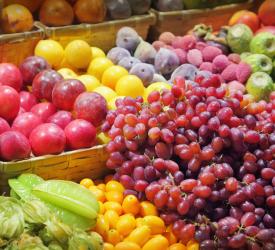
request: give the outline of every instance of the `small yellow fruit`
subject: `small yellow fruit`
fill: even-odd
[[[143,96],[144,92],[144,87],[142,82],[137,76],[133,75],[128,75],[121,77],[118,81],[115,88],[117,95],[124,96],[129,96],[133,98],[135,98],[139,96]]]
[[[122,242],[118,243],[115,247],[115,250],[141,250],[141,249],[138,244],[131,242]],[[153,250],[152,248],[151,250]]]
[[[105,86],[100,86],[96,88],[93,91],[98,93],[104,97],[107,102],[109,102],[109,101],[117,96],[116,92],[110,88]]]
[[[110,229],[107,233],[106,241],[109,243],[113,244],[111,245],[115,245],[117,244],[121,241],[121,237],[119,233],[116,229]]]
[[[53,68],[57,68],[61,63],[64,57],[64,50],[62,46],[56,41],[49,39],[47,40],[40,40],[36,46],[34,52],[36,56],[40,56],[46,59],[46,60]]]
[[[102,76],[102,84],[110,88],[115,89],[117,83],[120,78],[126,75],[128,75],[128,71],[124,68],[120,66],[114,65],[116,66],[112,66],[105,70]]]
[[[174,236],[173,232],[164,232],[163,235],[168,241],[170,245],[177,243],[177,239],[175,235]]]
[[[108,102],[108,109],[111,110],[116,110],[117,109],[116,104],[116,100],[118,99],[122,99],[126,96],[117,96],[113,98]]]
[[[80,185],[85,186],[83,187],[89,188],[89,187],[94,185],[94,183],[91,179],[87,178],[86,178],[82,180],[81,179]]]
[[[138,245],[142,247],[145,243],[149,240],[151,232],[150,228],[147,226],[142,226],[135,229],[130,233],[128,237],[124,239],[124,241],[129,242],[133,242],[138,244]]]
[[[99,57],[106,57],[105,53],[104,52],[104,51],[97,47],[91,47],[92,55],[92,60]]]
[[[75,79],[79,77],[77,75],[72,69],[68,68],[62,68],[58,70],[58,74],[59,72],[63,77],[65,79]]]
[[[97,188],[103,191],[104,193],[105,191],[105,184],[103,183],[99,183],[98,185],[97,183]]]
[[[145,223],[151,230],[151,234],[155,235],[156,234],[163,234],[161,233],[165,232],[165,224],[163,220],[159,217],[157,216],[153,216],[149,215],[151,216],[145,216],[143,219]]]
[[[108,210],[112,210],[116,211],[118,215],[121,215],[122,213],[122,208],[121,204],[117,202],[108,201],[104,203],[104,206],[106,211]]]
[[[190,240],[187,244],[187,250],[199,250],[199,244],[194,240]]]
[[[140,209],[140,214],[142,217],[150,215],[153,215],[158,216],[158,212],[156,207],[151,203],[147,201],[144,201],[140,203],[141,208]]]
[[[181,243],[177,243],[170,245],[169,250],[187,250],[186,246]]]
[[[94,76],[100,81],[101,81],[102,75],[104,71],[113,65],[112,61],[111,61],[107,58],[102,57],[98,57],[98,58],[93,59],[90,64],[88,68],[87,73]]]
[[[143,97],[145,102],[146,101],[147,103],[147,99],[150,93],[154,91],[159,91],[160,93],[163,89],[167,89],[169,90],[171,89],[171,85],[167,84],[169,83],[161,82],[157,82],[155,83],[154,83],[148,86],[145,91]]]
[[[130,214],[137,215],[139,213],[140,209],[140,204],[136,196],[132,195],[127,195],[124,199],[122,205],[122,206],[124,213],[128,213]]]
[[[101,235],[104,239],[106,239],[108,231],[109,231],[109,224],[107,220],[105,219],[103,215],[99,214],[97,218],[97,222],[95,227],[95,231]]]
[[[130,234],[135,228],[136,226],[136,222],[134,216],[129,214],[121,215],[116,225],[116,228],[121,235],[126,236]]]
[[[142,250],[154,250],[152,249],[161,250],[167,250],[168,246],[169,246],[169,242],[168,241],[165,237],[161,235],[158,235],[147,241],[147,243],[143,246]]]
[[[112,244],[105,242],[103,248],[103,250],[115,250],[115,248]]]
[[[117,181],[113,180],[109,181],[106,185],[106,192],[113,191],[117,191],[123,193],[125,189],[122,184]]]
[[[105,193],[106,199],[107,201],[111,201],[120,203],[121,204],[123,200],[123,193],[122,193],[118,191],[110,191]]]
[[[104,202],[106,200],[104,192],[96,187],[97,186],[90,186],[89,189],[91,191],[98,201]]]
[[[66,46],[65,51],[65,57],[69,64],[79,69],[86,69],[89,65],[90,62],[92,58],[92,52],[90,47],[88,43],[82,40],[75,40],[73,41],[72,41]]]
[[[105,208],[103,202],[99,201],[98,200],[99,206],[99,214],[104,214],[105,212]]]
[[[100,86],[101,84],[97,78],[93,76],[86,74],[84,75],[82,75],[78,77],[78,81],[79,80],[85,85],[86,89],[87,92],[91,92],[96,88]]]
[[[107,210],[104,215],[105,219],[108,221],[109,221],[110,228],[116,228],[116,225],[119,219],[119,216],[117,212],[113,210]]]
[[[136,221],[136,226],[139,227],[143,226],[147,226],[143,219],[144,218],[137,218]]]

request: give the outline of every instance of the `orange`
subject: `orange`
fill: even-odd
[[[124,68],[120,66],[114,65],[116,66],[112,66],[105,70],[102,76],[102,84],[113,89],[115,89],[117,83],[120,78],[124,76],[128,75],[128,71]]]
[[[145,216],[143,219],[144,223],[151,229],[151,234],[163,234],[161,233],[165,232],[165,224],[163,220],[159,217],[157,216],[153,216],[149,215],[151,216]]]
[[[117,191],[123,193],[125,189],[122,184],[114,180],[109,181],[106,185],[106,192],[113,191]]]
[[[124,213],[129,213],[135,215],[137,215],[139,213],[140,209],[140,204],[136,196],[132,195],[127,195],[124,199],[122,205],[122,206]]]
[[[126,214],[121,216],[120,217],[116,224],[116,228],[121,235],[126,236],[130,234],[135,228],[136,226],[136,222],[134,216],[130,214]]]
[[[133,75],[126,75],[122,77],[121,77],[116,84],[115,88],[117,95],[122,96],[129,96],[133,98],[135,98],[139,96],[143,96],[144,92],[144,87],[142,82],[137,76]]]
[[[4,6],[7,6],[13,4],[19,4],[24,6],[29,9],[32,13],[36,11],[40,6],[43,1],[44,0],[37,0],[33,1],[27,0],[4,0]]]
[[[72,23],[74,19],[74,15],[73,10],[70,4],[65,0],[45,0],[42,5],[39,12],[39,17],[40,21],[46,25],[51,26],[63,26],[72,24]]]
[[[108,87],[104,86],[98,86],[100,87],[96,87],[93,91],[97,93],[98,93],[104,97],[107,102],[108,102],[112,99],[117,96],[116,92],[112,89]]]
[[[35,55],[38,56],[45,58],[50,65],[55,68],[59,67],[64,57],[64,50],[62,46],[56,41],[49,39],[45,40],[40,40],[36,46],[35,49]]]
[[[115,245],[117,244],[121,241],[121,237],[119,233],[116,229],[110,229],[107,233],[106,241],[109,243],[113,244],[111,245]]]
[[[103,191],[104,193],[105,191],[105,184],[103,183],[101,183],[97,185],[97,188]]]
[[[145,243],[149,240],[151,231],[149,227],[147,226],[142,226],[135,229],[130,233],[128,237],[124,239],[124,241],[129,242],[133,242],[137,244],[142,247]]]
[[[167,250],[168,246],[169,246],[169,242],[168,241],[165,237],[161,235],[158,235],[147,241],[147,243],[143,246],[142,250],[154,250],[152,249],[161,250]]]
[[[89,65],[90,62],[92,58],[92,53],[90,47],[90,46],[86,41],[82,40],[74,40],[67,44],[66,48],[65,49],[65,57],[68,63],[74,67],[76,67],[78,69],[86,69]]]
[[[149,215],[153,215],[158,216],[158,212],[156,207],[151,203],[147,201],[144,201],[140,203],[140,215],[143,217]]]
[[[104,215],[105,219],[108,221],[109,221],[110,228],[116,228],[116,225],[119,219],[119,216],[117,212],[113,210],[107,210]]]
[[[103,57],[99,57],[94,59],[90,62],[87,72],[87,73],[94,76],[100,81],[101,81],[102,75],[104,71],[113,65],[112,61],[111,61],[107,58]]]
[[[177,243],[170,245],[169,250],[187,250],[186,246],[181,243]]]
[[[87,178],[83,178],[85,179],[81,180],[80,185],[85,186],[83,187],[89,188],[89,187],[94,185],[94,183],[91,179]]]
[[[21,32],[30,31],[33,27],[33,17],[31,13],[25,6],[18,4],[13,4],[3,8],[1,18],[1,28],[4,33],[17,33]]]
[[[113,175],[107,175],[106,177],[105,175],[104,181],[107,185],[108,183],[108,182],[113,180]]]
[[[115,247],[115,250],[141,250],[141,249],[138,244],[131,242],[122,242],[118,243]],[[152,248],[151,250],[153,250]]]
[[[97,218],[97,222],[94,230],[98,233],[105,239],[106,239],[108,231],[109,231],[109,224],[107,220],[105,219],[103,215],[99,214]]]
[[[115,248],[112,244],[105,242],[103,248],[103,250],[115,250]]]
[[[112,210],[116,211],[118,215],[121,215],[122,213],[122,208],[121,204],[117,202],[108,201],[104,203],[104,206],[106,211],[108,210]]]
[[[94,195],[98,201],[104,202],[106,200],[104,192],[96,187],[97,186],[90,186],[89,189]]]

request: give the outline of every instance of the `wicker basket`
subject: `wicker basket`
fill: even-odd
[[[104,146],[97,146],[87,149],[83,149],[74,151],[66,152],[62,154],[58,155],[52,155],[48,156],[36,157],[26,160],[15,162],[0,162],[0,194],[8,192],[9,189],[8,184],[8,179],[15,177],[23,173],[27,172],[36,174],[40,176],[45,179],[60,179],[67,180],[80,181],[81,179],[89,177],[94,178],[101,178],[109,172],[105,165],[107,158],[107,153]]]
[[[227,24],[230,18],[236,11],[244,9],[251,9],[253,6],[253,0],[250,0],[244,3],[233,4],[222,6],[217,7],[212,9],[208,9],[198,10],[200,9],[178,11],[166,12],[160,12],[153,9],[150,11],[155,14],[157,18],[156,25],[152,26],[149,32],[150,35],[149,38],[152,41],[157,40],[159,36],[162,32],[169,31],[177,35],[184,35],[197,24],[203,23],[208,25],[212,25],[214,30],[218,30],[222,26]]]
[[[1,34],[0,37],[0,62],[6,62],[13,63],[17,65],[18,65],[27,57],[33,55],[35,46],[40,40],[44,38],[44,33],[42,29],[38,26],[36,21],[34,25],[34,30],[27,32],[11,34]]]
[[[64,47],[71,41],[77,39],[81,39],[86,41],[92,46],[96,46],[106,51],[114,47],[115,43],[116,34],[119,29],[124,26],[129,26],[135,28],[136,30],[142,38],[146,39],[147,35],[148,35],[149,27],[155,23],[155,17],[153,13],[139,16],[134,16],[128,19],[123,20],[107,21],[102,23],[96,24],[83,24],[75,25],[60,27],[47,27],[40,23],[40,27],[44,28],[47,37],[59,41]]]

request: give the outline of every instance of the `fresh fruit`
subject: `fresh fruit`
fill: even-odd
[[[4,6],[7,6],[13,4],[19,4],[25,6],[27,8],[33,13],[39,8],[42,2],[42,0],[31,1],[27,0],[4,0]]]
[[[46,122],[47,119],[55,113],[56,113],[56,108],[52,103],[46,103],[48,102],[43,103],[39,103],[33,106],[29,111],[36,115],[40,117],[43,122]]]
[[[57,72],[62,75],[64,79],[77,79],[78,77],[78,76],[72,69],[68,68],[60,68]]]
[[[105,52],[101,49],[97,47],[91,47],[92,55],[92,60],[99,57],[106,57]]]
[[[56,83],[53,89],[52,94],[52,101],[55,106],[60,109],[70,111],[74,108],[73,107],[74,103],[77,97],[86,90],[84,84],[78,80],[74,79],[69,79],[67,80],[63,80]]]
[[[96,130],[94,126],[86,120],[76,119],[71,122],[66,126],[64,130],[66,137],[67,144],[68,148],[72,150],[84,148],[88,148],[92,146],[94,144],[96,136]]]
[[[121,242],[117,244],[114,249],[117,250],[129,250],[127,249],[136,250],[141,250],[141,249],[138,244],[131,242]]]
[[[142,40],[137,47],[135,51],[134,56],[142,62],[146,63],[153,64],[155,59],[156,53],[157,53],[154,47],[149,43]]]
[[[87,69],[92,58],[92,52],[88,43],[82,40],[74,40],[67,44],[67,45],[65,49],[65,57],[69,64],[70,64],[78,69]]]
[[[167,84],[169,83],[161,82],[154,82],[156,83],[151,84],[146,88],[143,96],[145,101],[147,101],[147,99],[150,93],[154,91],[158,91],[160,92],[165,89],[171,89],[171,85]]]
[[[0,157],[4,160],[8,161],[15,160],[20,160],[25,159],[29,157],[31,153],[31,149],[30,144],[27,138],[21,133],[17,131],[9,131],[2,133],[0,136]]]
[[[247,82],[246,87],[247,92],[253,96],[257,101],[270,98],[269,97],[269,95],[274,89],[274,84],[272,78],[267,74],[263,72],[255,72],[257,73],[253,73]]]
[[[0,117],[1,117],[8,121],[12,121],[17,115],[19,111],[20,105],[20,98],[18,92],[17,92],[12,88],[8,86],[0,86]]]
[[[102,77],[102,76],[105,70],[112,66],[113,65],[112,61],[107,58],[101,57],[100,58],[96,58],[93,60],[91,62],[88,68],[87,73],[91,75],[96,77],[100,82]]]
[[[128,236],[128,237],[123,240],[126,242],[133,242],[137,244],[141,247],[149,240],[151,233],[151,229],[147,226],[146,225],[138,227],[131,232]]]
[[[104,20],[106,13],[106,9],[105,2],[102,0],[77,0],[77,1],[74,6],[74,10],[77,20],[81,23],[96,23],[101,22]]]
[[[87,178],[85,178],[81,180],[80,185],[85,186],[83,187],[89,188],[89,187],[94,185],[94,183],[91,179]]]
[[[102,125],[101,124],[105,118],[107,113],[107,104],[104,98],[99,94],[94,92],[88,93],[87,92],[79,95],[75,101],[74,106],[74,111],[78,119],[84,119],[90,122],[96,127],[100,125]]]
[[[130,17],[131,15],[131,8],[129,2],[126,0],[114,1],[116,0],[108,0],[106,1],[105,1],[108,13],[108,14],[111,18],[116,20],[119,19],[125,19]]]
[[[21,133],[28,138],[33,129],[37,127],[38,125],[42,124],[42,122],[41,118],[34,114],[30,112],[27,112],[17,116],[13,122],[12,127],[12,129],[17,131]]]
[[[104,215],[105,218],[109,223],[111,229],[115,229],[116,227],[116,225],[119,219],[119,216],[117,212],[113,210],[107,210]]]
[[[117,191],[123,193],[125,189],[124,188],[122,184],[116,181],[112,180],[110,182],[109,180],[106,184],[106,192],[113,191]]]
[[[77,79],[82,82],[85,86],[87,92],[92,92],[93,90],[101,85],[100,81],[95,77],[91,75],[82,75],[77,78]]]
[[[177,77],[184,78],[182,79],[189,80],[194,80],[195,76],[197,75],[198,71],[197,67],[191,64],[184,64],[175,69],[171,76],[171,81],[174,82]]]
[[[72,23],[74,19],[74,13],[72,8],[70,4],[65,0],[55,0],[57,1],[51,0],[45,0],[42,5],[39,12],[39,18],[41,22],[48,26],[63,26],[72,24]]]
[[[116,85],[119,80],[119,79],[128,74],[127,70],[120,66],[112,66],[105,70],[102,76],[102,81],[101,79],[102,84],[112,89],[115,89],[116,87]]]
[[[270,0],[266,0],[260,7],[258,11],[258,15],[261,21],[264,25],[269,25],[274,26],[275,24],[275,19],[274,14],[275,6],[274,1]]]
[[[45,155],[50,154],[59,154],[64,151],[66,142],[66,139],[64,131],[61,128],[54,124],[49,123],[45,123],[38,126],[33,130],[32,131],[29,138],[33,154],[37,156]]]
[[[142,250],[148,250],[152,249],[165,250],[168,248],[169,244],[168,240],[163,236],[161,235],[157,235],[151,239],[143,246]]]
[[[256,33],[254,34],[256,35],[263,32],[268,32],[274,35],[275,35],[275,27],[273,26],[263,26],[262,28],[258,29]]]
[[[249,44],[251,40],[253,37],[253,33],[249,27],[244,24],[237,24],[231,27],[230,27],[228,32],[227,39],[228,44],[233,52],[241,54],[239,53],[241,53],[249,51]]]
[[[160,217],[156,216],[148,215],[149,216],[145,216],[143,219],[144,224],[148,226],[151,230],[151,233],[152,235],[161,234],[165,231],[165,226],[164,222]]]
[[[50,65],[48,63],[44,58],[37,56],[30,56],[23,60],[23,61],[19,67],[20,70],[22,75],[24,84],[27,85],[31,85],[32,82],[35,76],[40,72],[44,70],[50,69]]]
[[[172,250],[186,250],[189,248],[186,248],[186,246],[180,243],[177,243],[170,245],[171,246],[167,249]]]
[[[130,57],[131,55],[129,51],[124,48],[120,47],[115,47],[111,49],[107,54],[107,58],[111,60],[114,64],[116,64],[122,59],[126,57]]]
[[[35,55],[35,56],[39,56],[45,58],[48,63],[53,67],[56,68],[59,66],[63,59],[64,55],[64,50],[62,46],[56,41],[49,39],[45,40],[40,40],[37,44],[34,51]]]
[[[61,74],[54,70],[46,70],[42,71],[38,74],[35,77],[32,84],[32,92],[36,98],[41,99],[45,99],[48,101],[52,101],[52,92],[54,87],[59,81],[63,80],[63,78]]]
[[[261,54],[253,54],[244,58],[243,61],[250,65],[253,73],[258,72],[264,72],[268,74],[270,74],[273,68],[271,59],[265,55]]]
[[[131,52],[134,52],[138,45],[140,41],[140,40],[139,36],[135,30],[129,27],[123,27],[117,32],[116,39],[116,43],[117,47],[120,47],[125,49]]]
[[[0,135],[5,132],[10,130],[10,127],[8,123],[5,119],[1,118],[0,119]]]
[[[152,81],[154,76],[155,70],[153,66],[149,64],[143,63],[136,63],[131,69],[129,73],[133,75],[135,75],[139,77],[142,81],[144,86],[148,86]]]
[[[136,222],[134,216],[130,214],[126,214],[121,216],[120,217],[116,225],[116,228],[121,235],[126,236],[130,234],[135,228],[136,226]]]
[[[140,215],[143,217],[151,215],[152,216],[158,216],[158,212],[155,206],[151,203],[147,201],[144,201],[140,203]]]
[[[121,192],[117,191],[110,191],[105,193],[106,199],[107,201],[111,201],[120,203],[121,204],[123,200],[123,194]]]
[[[140,63],[140,60],[134,57],[125,57],[121,59],[118,63],[118,65],[123,67],[127,70],[130,71],[133,66],[138,63]]]
[[[106,198],[104,192],[95,186],[90,186],[89,189],[95,197],[99,202],[105,202]]]
[[[109,100],[108,105],[108,109],[110,110],[114,110],[118,107],[116,107],[116,102],[118,99],[122,99],[126,96],[117,96],[113,97],[113,98]]]
[[[250,51],[253,53],[259,54],[263,54],[271,58],[275,56],[275,35],[272,34],[267,32],[268,33],[262,32],[264,33],[260,33],[253,37],[250,43]]]
[[[127,75],[122,77],[118,80],[118,81],[115,89],[117,94],[121,96],[129,96],[134,98],[139,96],[143,96],[144,92],[144,87],[142,82],[137,76],[133,75]]]
[[[140,205],[138,199],[133,195],[127,195],[124,199],[122,205],[123,212],[126,214],[130,214],[137,215],[139,213],[140,209]]]
[[[11,5],[4,7],[2,11],[0,23],[1,23],[1,28],[4,33],[17,33],[21,32],[30,31],[33,27],[33,17],[31,13],[27,8],[22,5],[16,4],[11,4]]]
[[[253,32],[255,32],[259,29],[260,25],[260,21],[258,16],[253,12],[245,10],[241,10],[237,12],[231,17],[229,21],[229,25],[232,26],[238,23],[246,24]]]
[[[121,204],[120,204],[117,202],[110,202],[108,201],[104,203],[104,207],[106,211],[112,210],[116,211],[117,214],[120,215],[122,214],[122,209]]]
[[[0,73],[1,85],[5,85],[9,86],[13,88],[17,91],[19,92],[21,90],[23,82],[22,75],[18,68],[13,64],[9,63],[0,63]]]

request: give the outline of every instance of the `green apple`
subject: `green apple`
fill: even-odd
[[[241,60],[243,60],[247,57],[253,54],[250,52],[244,52],[240,54]]]
[[[243,61],[250,65],[253,73],[258,72],[264,72],[268,74],[269,74],[272,72],[273,64],[272,66],[272,61],[268,56],[261,54],[253,54],[244,58]]]
[[[257,101],[263,100],[264,99],[268,99],[269,95],[274,89],[274,84],[272,78],[267,74],[263,72],[256,72],[251,75],[246,84],[246,89],[248,93],[252,95],[255,99]]]
[[[271,58],[275,56],[275,35],[274,35],[270,33],[265,32],[257,34],[255,37],[254,36],[250,43],[250,50],[252,53],[263,54]]]

